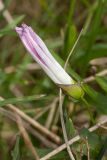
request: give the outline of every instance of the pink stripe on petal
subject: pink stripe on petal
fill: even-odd
[[[45,44],[39,36],[33,31],[31,27],[27,26],[26,24],[22,24],[22,26],[24,30],[26,33],[26,34],[30,34],[28,35],[32,37],[32,38],[38,46],[39,47],[41,47],[39,48],[43,51],[43,55],[44,53],[50,60],[53,64],[58,65],[57,61],[56,61],[49,51]]]
[[[29,31],[30,34],[33,39],[38,45],[43,52],[50,60],[51,61],[54,63],[55,63],[53,56],[51,54],[45,44],[39,36],[33,31],[31,27],[28,27]]]
[[[45,63],[41,57],[40,57],[35,49],[32,44],[28,39],[27,37],[26,39],[26,32],[25,35],[24,33],[22,37],[22,33],[19,35],[24,45],[33,57],[41,66],[48,75],[49,77],[53,79],[53,81],[54,81],[59,84],[61,83],[56,77],[50,70],[46,63]]]
[[[57,83],[62,84],[71,84],[72,79],[71,78],[64,70],[60,64],[56,61],[49,51],[45,44],[42,40],[31,28],[24,24],[22,24],[22,27],[16,27],[16,32],[19,34],[20,38],[27,49],[33,57],[41,66],[51,79]]]
[[[31,35],[27,29],[26,30],[27,33],[26,33],[29,38],[29,42],[30,40],[32,44],[38,53],[39,53],[40,57],[44,57],[43,58],[41,58],[45,60],[47,65],[51,71],[52,73],[53,71],[53,73],[57,78],[58,79],[59,79],[66,84],[66,83],[71,84],[71,78],[64,70],[58,63],[54,58],[55,63],[54,65],[53,61],[50,60],[49,57],[48,58],[46,54],[44,54],[44,53],[38,45],[31,36]]]
[[[42,56],[41,58],[40,56],[33,46],[28,39],[28,38],[25,37],[25,42],[26,40],[27,46],[26,45],[27,49],[29,47],[34,54],[43,64],[47,66],[47,65],[43,59],[42,60]]]
[[[45,65],[47,66],[47,64],[45,62],[35,49],[31,42],[30,43],[29,38],[26,33],[23,27],[19,28],[18,26],[16,29],[16,30],[24,44],[25,44],[25,46],[27,49],[32,51],[32,53],[34,53],[37,58]],[[24,27],[25,27],[25,26],[24,25]]]

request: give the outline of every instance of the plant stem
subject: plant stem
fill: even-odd
[[[62,100],[62,91],[60,88],[59,99],[59,106],[60,114],[61,122],[63,133],[64,138],[66,145],[69,156],[71,160],[75,160],[75,159],[71,151],[68,141],[67,132],[66,134],[66,129],[63,116],[62,102],[64,98],[64,96]]]
[[[93,117],[92,112],[90,110],[89,105],[87,101],[83,96],[82,99],[82,100],[86,106],[86,107],[88,110],[91,120],[94,125],[95,121]]]

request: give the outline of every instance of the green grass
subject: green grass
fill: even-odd
[[[100,127],[97,131],[91,133],[86,129],[94,125],[107,115],[107,73],[106,75],[107,62],[102,61],[102,57],[107,58],[107,0],[84,0],[76,1],[78,0],[63,1],[59,0],[51,1],[47,0],[29,1],[4,0],[5,9],[0,12],[0,96],[5,99],[0,101],[0,108],[4,108],[0,110],[0,160],[20,160],[35,159],[31,151],[20,133],[17,123],[17,118],[14,123],[11,117],[16,118],[15,113],[8,109],[6,105],[11,104],[15,105],[19,109],[33,119],[35,119],[40,114],[39,118],[36,119],[43,127],[47,127],[49,131],[54,133],[60,138],[62,143],[64,143],[58,107],[58,102],[54,101],[59,97],[59,88],[47,76],[44,72],[25,50],[18,36],[15,32],[14,26],[19,25],[23,22],[32,27],[35,31],[44,41],[53,55],[62,66],[64,66],[66,59],[75,43],[82,28],[83,28],[83,33],[70,58],[67,68],[67,72],[78,82],[83,82],[88,77],[94,76],[94,79],[86,84],[83,83],[83,88],[85,93],[84,97],[88,105],[88,110],[86,104],[82,100],[78,101],[66,95],[63,105],[64,118],[68,137],[72,138],[80,132],[81,140],[72,145],[72,150],[76,160],[83,160],[88,159],[87,142],[89,146],[89,150],[90,160],[101,160],[102,156],[106,160],[107,158],[106,152],[107,130],[105,125],[105,129]],[[57,143],[38,130],[35,129],[31,124],[27,122],[31,128],[26,130],[33,145],[39,156],[42,157],[54,149],[56,145],[61,145],[61,143]],[[52,160],[69,159],[68,153],[65,149],[51,158]],[[3,14],[7,9],[13,20],[12,22],[8,22]],[[92,65],[91,61],[98,58],[100,59],[101,63],[96,65]],[[101,72],[102,72],[106,71],[102,78],[95,74]],[[40,136],[49,142],[45,144],[44,141],[40,140]],[[32,63],[34,65],[34,69],[29,67]]]

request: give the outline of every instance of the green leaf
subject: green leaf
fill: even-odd
[[[89,60],[94,58],[96,57],[100,57],[104,54],[106,57],[107,53],[106,51],[102,52],[100,49],[100,52],[98,48],[94,50],[93,45],[94,47],[97,37],[98,37],[101,24],[102,17],[104,13],[104,9],[105,1],[101,0],[97,0],[99,1],[95,1],[95,2],[92,6],[91,4],[90,12],[92,12],[91,19],[91,24],[90,22],[91,28],[89,25],[88,28],[88,33],[86,32],[81,40],[81,43],[79,48],[75,53],[74,55],[73,53],[72,63],[74,64],[78,64],[74,67],[78,68],[80,67],[83,75],[85,75],[86,72],[88,68],[88,64]],[[104,48],[100,48],[104,50],[106,49]],[[98,47],[99,47],[99,43],[97,46]],[[100,46],[100,47],[104,47],[102,46]],[[85,27],[87,28],[86,25]]]
[[[11,151],[12,159],[13,160],[20,160],[20,136],[18,135],[16,139],[16,143],[14,148],[12,152]]]
[[[66,130],[69,138],[71,138],[75,136],[76,132],[76,130],[75,129],[71,118],[66,118]]]
[[[91,50],[94,43],[98,34],[99,29],[101,24],[101,19],[104,12],[103,7],[104,9],[104,4],[105,4],[103,0],[99,0],[95,2],[95,9],[93,13],[94,13],[93,20],[91,26],[91,31],[89,36],[87,40],[87,44],[85,58],[84,60],[86,65],[87,61],[88,63],[90,52],[91,54]]]
[[[101,57],[103,57],[107,56],[107,45],[103,43],[101,44],[97,44],[92,47],[92,51],[91,51],[89,56],[89,60]]]
[[[83,87],[88,96],[88,98],[91,98],[89,99],[91,104],[92,104],[96,107],[97,111],[99,111],[105,114],[107,114],[107,97],[103,95],[103,94],[96,91],[87,85],[85,83]],[[86,98],[87,100],[87,97]]]
[[[102,147],[96,159],[97,160],[102,160],[102,159],[104,155],[107,150],[107,136],[106,138],[103,145],[102,146]]]
[[[88,58],[87,62],[91,61],[90,60],[102,57],[106,57],[107,55],[107,45],[102,43],[103,44],[97,44],[93,46],[89,55]],[[73,56],[72,63],[76,63],[82,65],[84,62],[85,51],[79,49],[75,55]],[[86,40],[87,42],[87,39]]]
[[[67,18],[68,16],[68,26],[70,26],[72,24],[74,12],[75,8],[76,0],[70,0],[69,3],[70,8],[69,6],[69,12]]]
[[[88,137],[90,132],[89,131],[87,128],[82,128],[79,134],[80,134],[81,137],[84,138]]]
[[[69,139],[75,136],[76,132],[74,125],[71,118],[69,118],[69,117],[65,108],[64,107],[64,112],[63,110],[64,114],[65,124],[67,135]],[[66,104],[67,100],[67,96],[66,98],[65,96],[64,105],[67,105],[67,102]]]
[[[19,24],[25,17],[25,15],[20,15],[22,16],[19,16],[15,18],[14,19],[12,23],[5,27],[7,28],[4,29],[10,29],[15,27],[15,25]]]
[[[77,81],[81,81],[83,79],[79,76],[80,75],[76,73],[72,68],[68,66],[68,71],[71,76]],[[54,53],[53,54],[53,55],[55,58],[62,66],[63,67],[65,63],[64,61],[58,54]]]
[[[82,0],[82,2],[86,7],[90,7],[90,5],[89,1],[85,0]]]
[[[97,82],[103,90],[107,93],[107,78],[103,77],[96,76],[95,78]]]
[[[52,160],[63,160],[61,159],[68,160],[69,159],[68,155],[66,151],[63,151],[50,158]],[[37,148],[37,151],[40,157],[43,157],[47,154],[53,150],[50,149],[42,149],[38,148],[40,149]]]
[[[14,22],[12,22],[6,26],[6,27],[0,30],[0,36],[1,38],[4,34],[5,35],[9,34],[10,36],[10,34],[15,35],[16,35],[15,32],[14,33],[12,29],[14,29],[17,24],[18,24],[24,19],[25,15],[20,15],[22,16],[19,16],[12,21]]]
[[[0,100],[0,106],[3,106],[9,104],[22,103],[29,102],[30,101],[41,100],[39,99],[44,98],[45,95],[31,95],[33,96],[29,96],[17,98],[11,98],[3,100]]]
[[[69,3],[69,7],[70,5],[68,15],[67,21],[68,20],[66,29],[65,33],[64,44],[64,49],[62,54],[63,58],[63,59],[67,59],[66,58],[71,50],[76,40],[77,36],[77,32],[76,27],[73,22],[73,16],[75,8],[75,2],[77,1],[73,0],[70,0]]]
[[[0,86],[6,79],[6,75],[1,69],[0,72]]]
[[[97,150],[99,147],[99,141],[100,143],[98,135],[90,132],[87,128],[83,128],[80,132],[80,136],[83,138],[87,139],[90,146],[90,149],[94,150],[98,151]]]
[[[67,57],[74,44],[76,40],[77,34],[76,27],[73,25],[69,25],[71,26],[68,26],[65,37],[64,44],[65,44],[64,47],[63,57]]]

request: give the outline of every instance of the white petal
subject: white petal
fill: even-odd
[[[38,57],[37,59],[37,57],[34,53],[31,48],[32,48],[32,46],[31,42],[29,42],[27,37],[25,37],[24,33],[22,37],[21,38],[22,32],[21,33],[22,29],[20,27],[18,34],[19,32],[19,36],[20,36],[23,43],[25,47],[26,49],[27,47],[27,49],[33,58],[39,63],[42,68],[48,75],[55,83],[60,84],[60,82],[55,76],[49,69],[49,68],[42,63]]]
[[[40,38],[40,37],[33,32],[33,30],[29,29],[29,27],[28,26],[23,24],[21,28],[17,27],[16,30],[18,33],[21,39],[25,46],[31,54],[33,57],[41,66],[52,80],[56,83],[61,84],[66,84],[64,85],[69,84],[67,85],[74,83],[74,82],[71,78],[64,70],[61,66],[54,58],[49,51],[44,43]]]
[[[27,31],[26,30],[28,37],[29,35],[29,38],[32,44],[35,49],[46,63],[48,65],[50,72],[52,72],[55,76],[60,82],[60,84],[71,84],[73,82],[71,78],[64,70],[52,56],[52,59],[54,59],[54,62],[49,59],[49,57],[47,57],[46,53],[45,55],[43,51],[32,38],[29,32]]]

